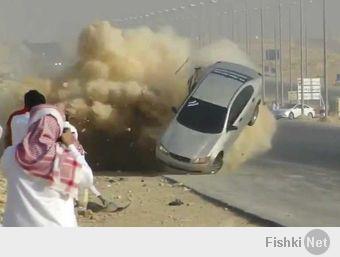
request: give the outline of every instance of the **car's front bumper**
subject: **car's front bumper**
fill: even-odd
[[[191,162],[180,161],[174,158],[169,154],[167,154],[159,150],[159,146],[156,149],[156,155],[157,159],[163,163],[171,168],[182,171],[190,172],[205,173],[209,173],[211,169],[211,163],[199,164],[195,164]]]

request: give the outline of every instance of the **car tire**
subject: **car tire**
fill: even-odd
[[[289,118],[290,120],[294,120],[295,119],[294,114],[292,111],[290,114],[289,112]]]
[[[311,113],[308,113],[308,117],[312,119],[314,118],[314,117],[313,113],[309,112]]]
[[[255,109],[253,115],[252,119],[251,120],[248,124],[250,126],[254,126],[258,118],[259,114],[259,104],[258,104]]]
[[[211,174],[215,174],[219,172],[222,168],[224,164],[223,155],[222,151],[215,159],[211,167],[210,172]]]

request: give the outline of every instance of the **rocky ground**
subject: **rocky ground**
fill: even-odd
[[[173,227],[192,226],[196,227],[217,226],[257,226],[256,221],[242,217],[226,208],[212,204],[191,191],[191,190],[180,184],[170,183],[163,178],[158,176],[152,177],[130,176],[124,176],[120,174],[105,173],[96,177],[96,186],[107,199],[114,202],[118,205],[124,206],[130,204],[127,208],[119,212],[111,213],[104,210],[97,212],[88,211],[78,216],[80,226],[109,227],[139,227],[150,226]],[[0,177],[0,220],[2,215],[6,196],[5,183],[4,179]],[[95,197],[90,195],[90,206],[98,206],[99,202]],[[98,209],[93,210],[98,211]]]
[[[2,222],[3,213],[4,211],[4,207],[6,199],[6,182],[4,178],[0,176],[0,225]]]

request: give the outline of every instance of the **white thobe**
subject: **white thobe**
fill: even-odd
[[[44,226],[55,227],[77,227],[77,222],[74,207],[74,198],[65,196],[49,187],[47,180],[32,176],[26,173],[18,163],[15,158],[15,146],[11,146],[6,149],[1,160],[1,168],[7,180],[7,199],[3,222],[3,226],[12,227],[40,227]],[[81,179],[80,184],[81,187],[90,187],[93,183],[93,178],[92,171],[85,159],[72,144],[69,148],[76,159],[81,163],[83,167],[80,171],[80,175]]]

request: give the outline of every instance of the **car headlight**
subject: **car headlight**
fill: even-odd
[[[198,158],[192,161],[192,163],[197,164],[205,164],[209,162],[210,161],[210,157],[201,157],[203,158]]]
[[[163,145],[159,145],[159,148],[160,152],[164,153],[165,154],[169,154],[169,152]]]

